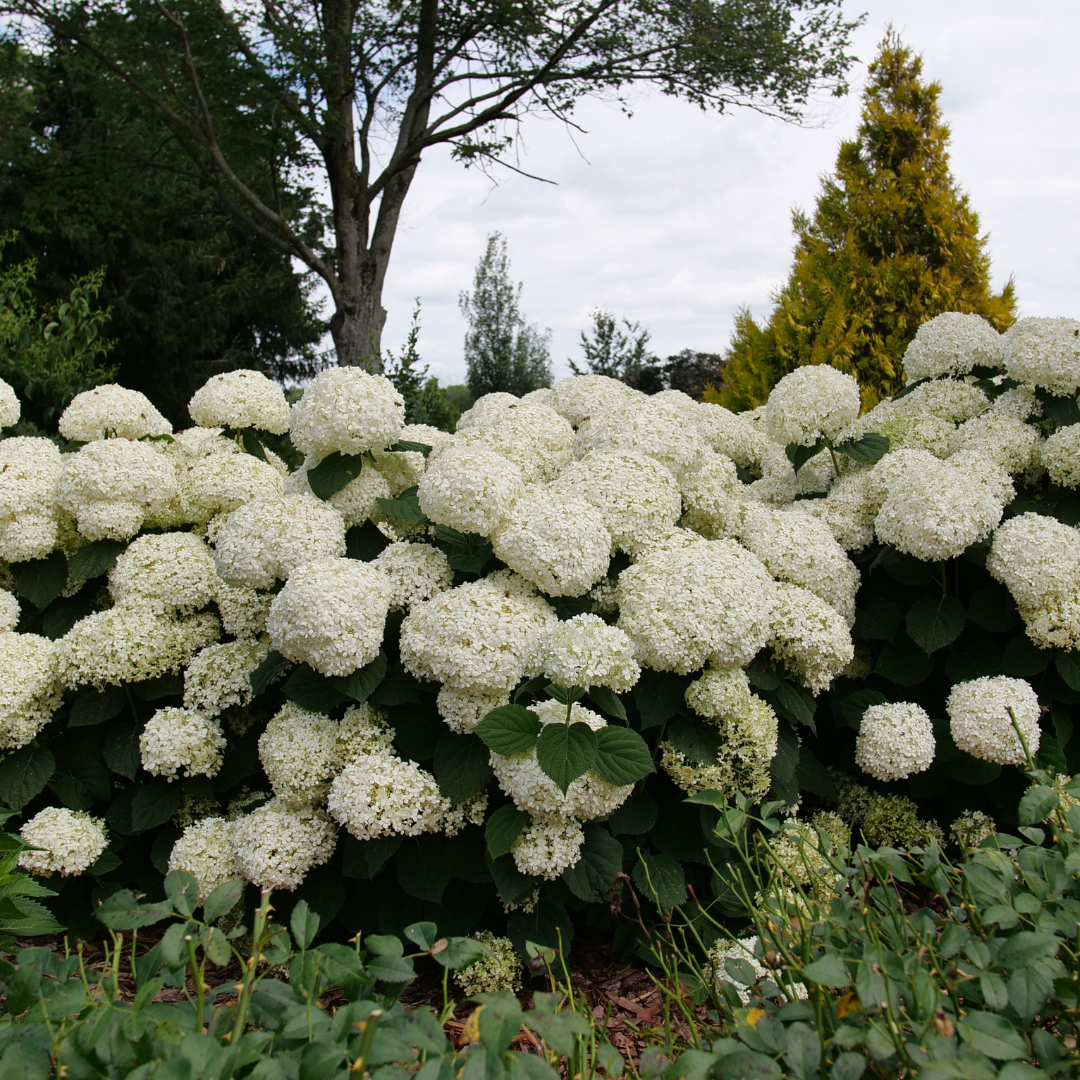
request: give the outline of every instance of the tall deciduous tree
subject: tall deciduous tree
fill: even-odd
[[[616,315],[606,308],[595,308],[591,311],[592,325],[588,333],[580,332],[580,344],[585,357],[586,369],[580,368],[572,358],[568,364],[575,375],[589,373],[601,375],[633,384],[643,368],[657,364],[657,359],[648,347],[652,334],[639,323],[624,318],[620,327]]]
[[[797,211],[793,217],[797,241],[789,280],[775,296],[775,307],[766,325],[760,327],[746,309],[738,314],[720,390],[708,396],[735,410],[759,406],[780,377],[802,364],[829,363],[859,378],[866,407],[903,386],[901,356],[921,323],[947,310],[978,313],[1002,331],[1015,320],[1015,297],[1011,279],[998,296],[990,292],[986,237],[980,235],[978,218],[949,171],[948,132],[939,111],[940,85],[922,81],[922,61],[890,31],[870,69],[857,139],[841,143],[834,176],[826,178],[812,218]]]
[[[274,241],[325,281],[336,309],[330,325],[340,363],[378,362],[385,314],[380,300],[400,213],[423,153],[443,144],[463,163],[508,163],[518,123],[535,112],[568,121],[577,100],[594,94],[622,100],[633,87],[647,84],[707,109],[746,104],[798,122],[810,95],[824,87],[843,92],[853,22],[844,19],[840,0],[586,0],[570,5],[552,0],[261,0],[199,0],[180,7],[180,0],[1,0],[0,10],[19,12],[81,49],[141,93],[155,116],[171,129],[203,172],[216,178],[222,198],[250,229]],[[296,140],[318,164],[329,191],[333,243],[327,250],[305,235],[303,216],[274,197],[298,159],[271,153],[260,168],[245,168],[224,134],[228,111],[209,86],[213,52],[224,45],[261,88],[261,100],[273,104],[270,128],[286,140]],[[113,16],[132,26],[128,41],[100,31]],[[258,181],[261,168],[272,176],[270,195]]]
[[[469,389],[475,398],[491,392],[508,392],[519,396],[541,387],[550,386],[552,377],[548,342],[550,331],[541,332],[535,324],[527,324],[520,310],[521,282],[515,287],[511,282],[505,237],[496,232],[489,235],[485,251],[476,268],[472,292],[462,292],[459,306],[468,323],[464,347]]]

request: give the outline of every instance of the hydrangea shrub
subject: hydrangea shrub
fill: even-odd
[[[141,394],[107,385],[75,398],[60,421],[61,439],[0,439],[0,799],[22,815],[27,868],[52,877],[57,912],[78,927],[93,901],[123,886],[155,895],[168,869],[192,872],[204,895],[232,875],[308,902],[339,929],[391,932],[424,918],[450,933],[507,932],[517,945],[569,936],[574,919],[606,924],[609,891],[622,871],[648,879],[663,905],[708,894],[716,810],[684,801],[702,790],[782,802],[794,830],[827,818],[875,843],[907,844],[1005,822],[1023,784],[1024,744],[1047,770],[1080,770],[1071,710],[1080,699],[1080,406],[1080,322],[1025,318],[1001,336],[978,317],[951,313],[925,325],[910,347],[909,385],[862,416],[855,380],[823,364],[787,375],[763,408],[739,415],[670,390],[650,397],[598,375],[576,376],[525,399],[489,394],[461,417],[456,435],[404,424],[404,405],[389,381],[352,368],[323,372],[290,409],[280,389],[255,371],[215,376],[191,400],[194,427],[177,433]],[[304,459],[293,471],[266,444],[286,438]],[[0,389],[5,426],[18,420],[18,402]]]

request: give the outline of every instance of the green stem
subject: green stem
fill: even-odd
[[[941,586],[944,598],[948,596],[948,586],[947,579],[946,564],[943,559],[940,563]]]
[[[840,478],[840,468],[838,460],[831,444],[826,441],[826,445],[829,451],[836,477]]]
[[[192,935],[186,935],[185,939],[195,992],[194,1004],[196,1015],[196,1028],[199,1034],[203,1034],[204,1026],[204,1001],[203,972],[198,964],[196,954],[195,945]]]
[[[574,701],[573,695],[570,692],[568,687],[568,699],[566,707],[566,714],[565,723],[568,728],[571,724],[572,712]]]
[[[237,1004],[237,1012],[231,1038],[232,1045],[236,1044],[245,1030],[250,999],[256,975],[257,959],[261,952],[270,910],[270,892],[264,890],[259,908],[255,912],[252,940],[252,954],[245,963]]]
[[[1028,746],[1027,742],[1021,730],[1012,707],[1008,705],[1006,708],[1015,731],[1020,741],[1022,747],[1029,771],[1034,772],[1036,767]]]
[[[139,722],[139,718],[134,699],[129,686],[125,683],[124,690],[132,716],[137,725]]]

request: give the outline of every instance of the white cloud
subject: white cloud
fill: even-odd
[[[632,120],[607,103],[585,102],[575,119],[588,131],[572,139],[556,124],[530,121],[523,128],[522,167],[558,181],[556,186],[505,174],[497,186],[437,151],[424,157],[408,197],[390,266],[384,300],[389,315],[383,344],[394,347],[404,340],[415,296],[423,300],[421,355],[443,382],[463,381],[463,321],[457,307],[458,292],[468,288],[488,233],[498,229],[507,237],[513,278],[525,282],[521,305],[528,319],[552,329],[556,372],[564,374],[590,307],[602,304],[649,327],[660,356],[688,347],[720,351],[729,337],[733,313],[743,304],[766,314],[770,292],[785,278],[791,261],[791,207],[813,208],[821,175],[831,169],[839,141],[854,134],[859,112],[858,94],[823,106],[824,125],[803,130],[746,110],[718,118],[656,94],[636,102]],[[1013,273],[1024,313],[1077,315],[1080,286],[1080,208],[1076,195],[1080,148],[1080,70],[1074,60],[1080,5],[1046,0],[1039,4],[985,0],[873,0],[855,52],[865,61],[873,58],[885,26],[892,19],[907,44],[924,55],[924,75],[942,83],[942,110],[952,129],[952,170],[987,230],[996,288]]]

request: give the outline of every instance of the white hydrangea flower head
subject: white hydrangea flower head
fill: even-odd
[[[680,471],[677,482],[687,509],[683,522],[710,539],[718,539],[734,535],[737,528],[740,508],[746,497],[745,489],[738,477],[734,462],[725,455],[705,449],[692,465]]]
[[[994,400],[991,406],[993,411],[1022,420],[1035,420],[1043,416],[1043,406],[1036,396],[1034,390],[1031,386],[1018,386],[999,394]]]
[[[981,387],[954,379],[937,379],[917,387],[900,399],[881,403],[876,410],[895,415],[930,416],[950,423],[959,424],[987,412],[992,406],[986,393]]]
[[[304,496],[255,499],[233,511],[218,529],[214,538],[216,567],[225,583],[269,590],[277,579],[288,579],[297,568],[308,562],[345,556],[345,522],[337,510],[320,500]]]
[[[888,438],[891,450],[906,448],[926,451],[941,459],[948,458],[956,429],[955,423],[927,412],[895,411],[882,411],[881,416],[875,420],[872,426],[866,425],[866,431],[874,431]]]
[[[345,558],[330,558],[307,563],[295,570],[271,604],[266,624],[271,646],[290,660],[305,662],[324,675],[345,676],[374,660],[380,648],[393,588],[385,574],[371,564]]]
[[[196,424],[206,428],[219,426],[236,429],[253,428],[280,435],[289,430],[289,407],[282,389],[261,372],[248,369],[240,369],[212,376],[193,396],[188,405],[189,413]]]
[[[519,465],[525,484],[551,480],[571,460],[575,434],[568,421],[549,408],[516,401],[489,423],[478,419],[463,429],[458,424],[458,435],[454,441],[457,446],[478,446],[492,451]]]
[[[791,504],[800,490],[799,480],[783,449],[776,444],[770,442],[768,451],[762,456],[760,466],[761,478],[753,481],[748,487],[748,496],[758,502],[782,507]]]
[[[473,997],[481,993],[516,992],[522,987],[522,963],[512,942],[507,938],[499,938],[486,930],[473,935],[474,939],[486,947],[487,953],[477,960],[456,971],[454,978],[465,997]]]
[[[491,752],[490,763],[502,791],[513,800],[518,809],[526,811],[537,821],[556,823],[574,820],[585,821],[611,813],[625,802],[633,790],[633,785],[619,786],[612,784],[591,769],[571,783],[565,793],[544,773],[536,759],[535,747],[521,754],[506,756]],[[542,724],[566,723],[566,707],[555,700],[546,700],[529,707],[539,718]],[[594,732],[606,726],[606,721],[598,714],[575,703],[571,712],[571,723],[586,723]]]
[[[872,469],[857,469],[843,475],[838,479],[824,499],[803,500],[800,507],[801,511],[817,518],[829,526],[838,544],[846,551],[861,551],[874,541],[874,522],[880,507],[876,489],[872,490]]]
[[[21,404],[12,387],[5,381],[0,378],[0,428],[13,426],[19,421],[21,414]]]
[[[160,604],[152,601],[134,601],[92,614],[78,621],[56,644],[62,681],[69,689],[87,683],[99,689],[104,686],[138,682],[180,669],[188,663],[197,651],[217,640],[220,632],[220,621],[212,614],[202,613],[180,619],[166,618]]]
[[[983,812],[966,810],[955,820],[950,828],[950,834],[957,845],[963,849],[979,847],[983,841],[997,831],[997,826],[993,818]]]
[[[372,375],[355,367],[336,367],[321,372],[305,390],[302,399],[292,406],[290,432],[292,443],[304,455],[320,460],[334,451],[355,456],[369,450],[382,450],[397,440],[404,425],[404,401],[392,383],[382,375]]]
[[[389,486],[391,495],[395,497],[409,488],[417,485],[426,468],[427,459],[421,451],[394,451],[386,450],[374,453],[378,468]],[[437,450],[453,442],[454,436],[440,429],[428,425],[413,424],[403,427],[397,441],[421,443]]]
[[[1075,394],[1080,387],[1080,321],[1066,318],[1026,317],[1019,320],[1002,335],[1005,368],[1010,378],[1020,382],[1044,388],[1054,394],[1067,396]]]
[[[526,657],[541,633],[558,620],[556,614],[543,598],[536,596],[527,582],[508,571],[499,571],[482,579],[441,592],[428,601],[415,605],[402,624],[400,638],[400,656],[405,669],[418,678],[438,681],[458,689],[479,694],[505,693],[522,679]]]
[[[267,656],[269,651],[268,645],[254,639],[242,639],[231,642],[212,644],[196,653],[184,671],[184,707],[214,718],[229,707],[249,705],[252,697],[251,675]]]
[[[654,534],[675,524],[682,511],[682,502],[677,483],[670,470],[654,459],[639,453],[629,451],[592,454],[569,465],[551,486],[551,490],[584,497],[598,510],[615,546],[633,556]]]
[[[76,453],[65,455],[57,489],[57,503],[77,519],[79,532],[88,540],[110,539],[127,540],[138,532],[145,518],[161,511],[177,492],[175,470],[169,458],[147,443],[117,437],[88,443]]]
[[[836,540],[826,523],[798,509],[781,511],[760,507],[748,507],[740,528],[740,538],[744,546],[758,557],[775,577],[808,590],[835,608],[850,626],[854,621],[855,596],[860,582],[859,570]]]
[[[65,439],[87,443],[108,438],[135,439],[172,433],[172,425],[155,407],[143,393],[112,384],[103,384],[75,396],[61,415],[58,424],[59,432]]]
[[[57,645],[47,638],[33,634],[21,634],[8,631],[0,633],[0,748],[17,749],[29,743],[49,721],[53,713],[61,704],[63,689],[59,675],[59,658]]]
[[[142,767],[153,776],[165,776],[170,782],[179,775],[214,777],[220,769],[226,743],[217,721],[193,710],[169,707],[157,710],[142,732],[139,743]]]
[[[404,761],[390,750],[361,754],[334,779],[329,792],[328,809],[334,819],[358,839],[365,840],[391,835],[415,836],[422,833],[439,831],[451,806],[440,793],[435,777],[412,761]]]
[[[556,411],[554,406],[555,398],[553,390],[549,387],[540,387],[523,395],[520,400],[528,404],[537,405]]]
[[[660,553],[680,551],[694,545],[698,545],[707,542],[706,537],[690,528],[675,526],[661,530],[639,547],[635,555],[635,561],[639,562]]]
[[[907,383],[926,378],[934,379],[944,375],[966,376],[976,366],[998,369],[1002,366],[1002,338],[989,322],[979,315],[956,312],[945,312],[921,324],[914,338],[907,346],[902,361]]]
[[[943,463],[925,451],[902,449],[888,453],[874,468],[875,480],[887,492],[875,521],[875,530],[880,541],[925,561],[940,561],[955,557],[972,544],[989,536],[1001,519],[1005,505],[1012,499],[1014,491],[1007,474],[992,462],[964,452]]]
[[[864,711],[856,744],[855,761],[862,771],[879,780],[887,782],[903,779],[913,774],[925,771],[933,763],[936,746],[931,720],[927,712],[917,704],[906,702],[872,705]]]
[[[63,459],[58,448],[50,439],[16,436],[0,440],[0,560],[11,563],[46,557],[54,547],[57,537],[56,489],[63,467]]]
[[[334,752],[339,763],[337,767],[355,760],[364,755],[392,750],[394,731],[386,721],[384,713],[367,702],[347,709],[337,727],[337,734]]]
[[[763,457],[775,444],[748,418],[748,414],[736,414],[724,407],[713,403],[700,403],[697,412],[697,421],[699,433],[704,442],[715,451],[731,459],[737,465],[744,468],[759,467]]]
[[[0,589],[0,632],[12,631],[18,623],[21,615],[21,607],[17,598],[9,591]]]
[[[450,588],[453,582],[453,572],[444,553],[432,545],[424,543],[396,542],[383,549],[371,564],[385,575],[391,585],[390,609],[408,611],[416,604],[429,599],[438,593]]]
[[[513,570],[550,596],[581,596],[605,575],[610,563],[612,542],[601,513],[584,497],[561,488],[538,488],[527,488],[511,509],[507,517],[491,537],[495,555]]]
[[[438,829],[447,837],[455,836],[469,825],[482,825],[486,817],[488,804],[488,795],[486,790],[482,789],[460,803],[451,806],[447,801],[447,806],[439,820]]]
[[[300,885],[311,869],[326,862],[332,856],[336,843],[336,830],[325,814],[313,807],[289,808],[274,799],[234,822],[232,832],[234,848],[240,873],[248,880],[262,889],[292,891]]]
[[[168,862],[168,871],[182,871],[192,874],[198,883],[198,901],[201,905],[214,889],[229,879],[241,876],[232,840],[232,822],[220,817],[207,817],[186,827],[173,846]]]
[[[768,434],[780,447],[794,444],[812,446],[819,437],[834,438],[860,415],[861,401],[858,383],[853,377],[825,364],[801,366],[784,376],[773,389],[766,404],[765,421]]]
[[[575,686],[588,690],[595,686],[607,687],[617,693],[627,692],[636,684],[640,676],[640,667],[634,658],[632,642],[623,631],[593,614],[579,614],[554,626],[539,637],[527,660],[526,669],[529,675],[542,674],[556,684],[567,688]]]
[[[600,375],[590,374],[568,377],[558,381],[552,388],[551,407],[577,428],[587,417],[598,416],[628,400],[635,400],[643,396],[621,381]]]
[[[1028,512],[1006,521],[996,530],[986,564],[987,571],[997,580],[1006,585],[1019,607],[1029,609],[1043,607],[1065,593],[1072,591],[1080,577],[1080,534],[1074,527],[1066,525],[1051,517]]]
[[[702,716],[711,719],[722,719],[737,715],[745,709],[753,696],[746,672],[740,667],[715,667],[707,670],[687,687],[684,698],[688,707]]]
[[[217,514],[227,514],[253,500],[279,496],[285,491],[285,482],[277,469],[225,440],[221,440],[230,450],[183,460],[178,467],[178,484],[185,517],[195,523],[204,524]]]
[[[40,876],[51,876],[54,872],[66,877],[81,874],[93,865],[106,848],[108,839],[103,820],[91,817],[85,812],[52,806],[42,810],[20,828],[20,836],[25,843],[41,850],[26,850],[19,854],[18,865],[23,869]]]
[[[964,422],[957,428],[950,441],[950,454],[969,450],[982,458],[992,462],[1011,474],[1018,474],[1029,470],[1034,462],[1038,462],[1042,437],[1036,429],[1021,420],[994,412],[988,412]]]
[[[1041,736],[1039,724],[1040,708],[1036,693],[1026,680],[1002,676],[989,676],[954,685],[946,702],[953,740],[958,748],[980,759],[1004,765],[1023,765],[1026,761],[1022,744],[1012,723],[1011,709],[1032,757],[1038,752]]]
[[[780,582],[777,586],[777,602],[772,615],[769,641],[775,658],[783,661],[789,672],[816,695],[829,687],[836,676],[843,672],[854,657],[854,647],[847,621],[833,606],[803,587]]]
[[[493,392],[482,396],[460,415],[455,425],[455,432],[464,432],[473,427],[487,427],[501,419],[509,409],[518,405],[522,399],[508,392]]]
[[[633,398],[583,419],[574,437],[573,448],[574,457],[580,459],[592,453],[634,452],[653,458],[663,464],[674,474],[692,465],[705,446],[699,435],[696,420],[690,419],[677,401],[659,400],[660,395],[638,399]]]
[[[359,475],[325,501],[341,513],[347,528],[362,524],[368,520],[381,514],[376,502],[377,498],[388,498],[392,495],[390,487],[382,473],[365,460]],[[313,496],[307,473],[317,463],[312,459],[308,459],[303,467],[290,475],[285,482],[284,490],[287,495]]]
[[[633,640],[637,661],[656,670],[686,673],[701,668],[707,659],[719,666],[738,666],[749,662],[766,643],[775,600],[775,583],[759,559],[733,540],[701,542],[681,550],[651,554],[620,574],[617,595],[620,612],[618,625]]]
[[[1080,486],[1080,424],[1073,424],[1061,428],[1049,437],[1042,446],[1040,452],[1041,462],[1045,467],[1052,481],[1061,486],[1074,488]]]
[[[215,598],[224,632],[238,638],[247,638],[256,637],[264,632],[266,618],[274,596],[245,586],[231,586],[219,580],[215,594]]]
[[[149,534],[138,537],[118,556],[116,563],[109,573],[109,592],[117,604],[140,598],[159,600],[167,607],[187,613],[206,606],[214,597],[219,581],[211,551],[199,537],[186,531],[160,534]]]
[[[527,876],[553,880],[580,861],[582,847],[584,843],[584,832],[579,820],[567,819],[556,822],[531,821],[515,842],[510,853],[519,872]]]
[[[480,693],[458,690],[448,685],[442,685],[437,696],[436,706],[440,715],[452,731],[461,734],[469,734],[485,716],[494,709],[510,703],[510,690],[493,693]]]
[[[283,805],[294,807],[325,801],[332,777],[342,764],[338,754],[339,723],[322,714],[308,711],[290,702],[286,704],[268,723],[258,742],[259,757],[274,794]]]
[[[473,445],[459,445],[455,442],[430,455],[427,467],[418,484],[418,497],[421,510],[434,522],[465,532],[488,536],[506,521],[514,504],[525,493],[521,470],[515,463],[484,447]]]

